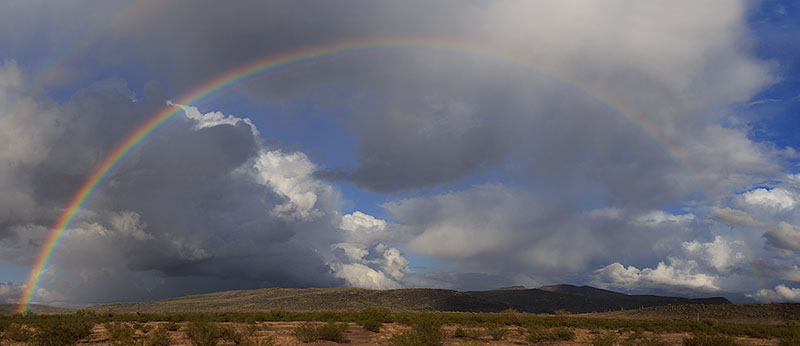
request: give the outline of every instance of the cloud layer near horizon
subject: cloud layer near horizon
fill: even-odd
[[[272,111],[230,115],[223,109],[199,110],[191,106],[153,135],[120,164],[93,196],[65,236],[41,287],[40,301],[82,303],[159,298],[211,290],[273,286],[332,286],[344,284],[375,288],[429,286],[472,289],[514,284],[586,283],[625,290],[699,295],[725,294],[763,299],[797,300],[797,261],[800,250],[800,183],[789,167],[795,151],[752,139],[747,116],[730,105],[747,101],[776,78],[771,65],[752,56],[746,1],[682,1],[634,4],[625,1],[581,2],[478,1],[309,3],[294,0],[253,3],[175,2],[139,5],[120,13],[112,4],[97,10],[108,15],[118,14],[81,47],[88,53],[63,62],[53,86],[73,85],[66,98],[27,93],[41,63],[6,61],[0,69],[0,108],[5,126],[0,131],[0,261],[29,266],[47,233],[75,190],[119,141],[163,106],[169,97],[151,83],[137,96],[125,80],[144,77],[181,94],[222,73],[259,58],[342,41],[358,41],[377,37],[466,42],[492,54],[444,49],[369,50],[326,58],[253,80],[228,95],[242,104],[315,105],[302,116],[310,123],[331,116],[350,131],[340,135],[353,142],[352,161],[331,163],[264,137],[254,123],[279,127],[285,120]],[[0,15],[3,38],[20,59],[57,49],[66,32],[80,32],[76,3],[31,2]],[[384,197],[385,220],[353,209],[368,208],[335,187],[342,182]],[[447,263],[414,271],[408,253]],[[32,38],[13,33],[38,32],[44,47],[29,46]],[[19,286],[0,286],[0,297],[14,298]],[[752,287],[752,276],[759,275],[767,287]],[[308,139],[325,131],[308,125]]]

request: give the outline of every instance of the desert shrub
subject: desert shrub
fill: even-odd
[[[147,337],[145,344],[147,346],[168,346],[172,344],[172,341],[167,331],[164,327],[158,327],[151,332]]]
[[[390,323],[394,322],[393,314],[390,308],[384,307],[372,306],[361,310],[357,314],[356,320],[375,320],[384,323]]]
[[[51,319],[39,324],[37,332],[33,335],[33,345],[40,346],[54,346],[75,345],[77,341],[90,335],[93,324],[91,321],[80,319]]]
[[[670,346],[671,344],[660,336],[647,336],[641,331],[637,330],[622,341],[621,345],[624,346]]]
[[[189,337],[192,344],[196,346],[215,346],[223,334],[223,330],[216,324],[206,321],[191,321],[186,329],[186,333]]]
[[[125,323],[106,323],[105,327],[109,335],[110,344],[115,346],[117,345],[121,346],[132,345],[134,341],[134,336],[135,332],[134,328],[129,325]]]
[[[576,339],[576,334],[573,330],[566,327],[559,327],[550,331],[551,340],[563,340],[568,341]]]
[[[381,321],[372,319],[374,320],[363,320],[357,321],[357,324],[361,326],[365,329],[376,333],[380,332],[380,328],[381,328],[383,324]]]
[[[258,325],[248,325],[246,329],[247,333],[247,335],[251,337],[256,335],[257,331],[260,329]]]
[[[302,342],[307,343],[312,342],[316,340],[316,326],[310,322],[306,322],[299,325],[293,330],[292,334],[298,339]]]
[[[274,339],[271,335],[267,337],[262,339],[251,338],[245,339],[243,343],[240,345],[247,346],[275,346],[276,344]]]
[[[607,331],[606,333],[598,334],[593,337],[590,341],[590,344],[594,346],[612,346],[616,345],[619,339],[618,334],[612,331]]]
[[[221,338],[232,342],[237,345],[241,345],[244,340],[244,336],[232,327],[222,327],[221,330]]]
[[[386,342],[385,345],[390,346],[439,346],[443,344],[441,338],[438,340],[427,340],[425,334],[421,334],[413,330],[406,332],[392,335]]]
[[[17,342],[25,342],[30,341],[34,333],[23,325],[18,323],[12,323],[7,326],[4,331],[3,337],[9,340]]]
[[[530,343],[540,343],[549,340],[549,335],[545,330],[540,327],[531,327],[528,331],[528,335],[525,339]]]
[[[509,330],[503,325],[497,324],[491,324],[486,327],[487,334],[491,336],[493,340],[498,341],[504,339],[509,334]]]
[[[795,346],[800,345],[800,337],[796,336],[791,336],[787,337],[783,337],[779,339],[779,346]]]
[[[716,334],[696,334],[690,338],[683,339],[683,346],[724,346],[739,345],[739,344],[734,337],[728,335]]]
[[[458,338],[465,338],[472,339],[476,340],[481,338],[483,335],[483,331],[480,329],[465,329],[461,327],[457,327],[455,331],[454,332],[453,337]]]
[[[528,330],[529,333],[525,340],[531,343],[539,343],[551,341],[566,340],[564,341],[574,340],[576,336],[575,332],[569,328],[565,327],[558,327],[553,329],[547,330],[540,327],[533,327]]]
[[[308,322],[307,322],[300,325],[293,330],[293,335],[301,341],[306,343],[321,340],[333,341],[340,343],[347,342],[345,332],[348,327],[346,323],[340,323],[330,322],[326,324],[318,325]]]
[[[180,329],[180,327],[177,323],[173,321],[169,321],[163,325],[163,328],[168,331],[176,331]]]
[[[446,335],[442,328],[442,324],[441,319],[433,318],[423,315],[417,315],[412,321],[413,330],[406,332],[392,335],[387,341],[387,344],[391,346],[441,346]]]
[[[317,326],[317,335],[319,340],[333,341],[338,343],[342,343],[347,341],[345,332],[349,326],[345,323],[341,323],[329,322],[329,323]]]

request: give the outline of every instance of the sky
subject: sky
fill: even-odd
[[[587,285],[623,292],[705,297],[722,295],[736,302],[800,301],[800,39],[800,6],[794,1],[461,1],[188,1],[11,1],[0,6],[0,302],[16,303],[31,284],[28,279],[59,220],[86,181],[121,142],[166,108],[180,111],[147,136],[111,169],[65,228],[34,289],[32,302],[65,306],[148,300],[233,289],[352,286],[376,289],[415,287],[480,290],[520,284],[531,288],[553,284]],[[286,66],[263,70],[184,103],[179,101],[247,65],[293,55]]]

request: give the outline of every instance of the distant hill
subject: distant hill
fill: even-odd
[[[775,303],[773,304],[745,304],[687,305],[654,306],[642,309],[606,312],[586,314],[587,316],[603,318],[649,320],[684,320],[695,321],[699,319],[713,319],[721,321],[737,323],[770,324],[781,324],[789,320],[800,321],[800,303]]]
[[[523,287],[512,287],[494,290],[462,292],[442,289],[414,289],[372,290],[348,287],[295,289],[287,288],[271,288],[222,292],[188,296],[151,302],[117,303],[93,307],[94,310],[105,312],[167,312],[190,311],[260,311],[274,309],[297,310],[326,310],[359,309],[371,306],[384,306],[401,311],[441,311],[498,312],[508,309],[536,313],[550,313],[561,310],[573,313],[583,313],[626,309],[673,304],[731,304],[726,298],[695,299],[644,295],[630,295],[584,286],[557,285],[544,287],[540,289],[527,289]]]
[[[632,309],[655,306],[686,304],[732,304],[725,298],[721,297],[694,299],[678,297],[647,295],[630,295],[586,286],[557,285],[553,286],[546,286],[539,289],[474,291],[464,293],[489,301],[501,303],[519,311],[535,313],[550,313],[560,310],[572,313],[583,313]]]
[[[74,309],[62,308],[49,306],[45,305],[32,304],[29,306],[29,310],[33,313],[39,314],[43,313],[48,314],[58,314],[71,313],[75,311]],[[0,314],[8,315],[16,313],[17,308],[18,304],[0,304]]]

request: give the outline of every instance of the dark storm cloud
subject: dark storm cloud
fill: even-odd
[[[586,212],[574,212],[563,206],[555,206],[534,195],[505,186],[495,185],[482,185],[465,190],[426,198],[411,198],[383,205],[401,225],[409,236],[407,250],[452,261],[475,271],[492,273],[498,271],[527,275],[531,281],[541,282],[568,281],[570,276],[606,263],[613,257],[636,262],[647,261],[656,254],[666,255],[692,233],[702,229],[693,214],[677,215],[656,211],[630,211],[619,209],[598,209]],[[613,251],[620,244],[627,244],[624,252]],[[582,249],[579,251],[567,251],[563,249]]]
[[[278,206],[291,202],[291,196],[282,194],[273,186],[255,178],[281,174],[256,168],[256,163],[265,153],[246,121],[205,126],[180,114],[164,125],[118,165],[93,194],[63,238],[44,278],[43,287],[60,295],[38,297],[52,301],[97,302],[124,299],[145,299],[162,298],[172,294],[226,289],[277,286],[297,287],[342,285],[344,281],[336,276],[315,248],[325,248],[335,241],[339,217],[328,196],[321,195],[310,207],[325,208],[316,217],[290,220],[269,212]],[[135,101],[123,82],[111,80],[96,84],[77,93],[65,104],[47,103],[28,112],[24,121],[47,126],[17,128],[16,135],[40,139],[42,152],[36,159],[9,166],[5,181],[11,185],[19,183],[34,187],[27,194],[32,210],[4,217],[3,260],[29,266],[51,225],[86,178],[122,139],[165,106],[165,100],[148,98]],[[4,155],[25,157],[37,150],[30,146],[4,148]],[[198,285],[187,291],[185,282]],[[292,155],[273,152],[276,158]]]

